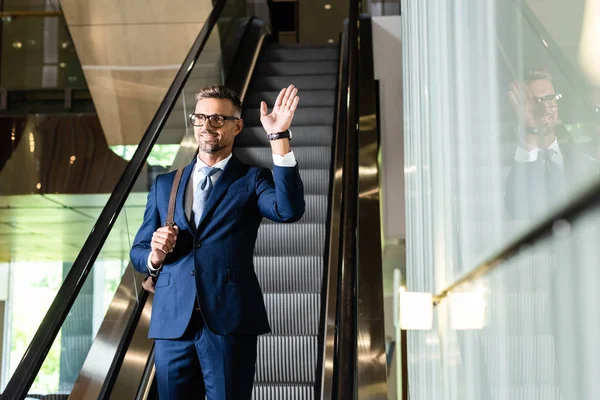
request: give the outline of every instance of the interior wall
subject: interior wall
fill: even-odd
[[[403,173],[404,167],[404,157],[402,106],[402,76],[401,72],[402,52],[400,16],[383,16],[381,17],[373,17],[373,42],[375,79],[379,80],[380,116],[381,148],[381,175],[383,198],[383,226],[385,239],[405,238],[404,185]]]
[[[404,187],[404,148],[402,106],[402,86],[401,61],[402,45],[400,37],[400,16],[372,17],[374,64],[375,79],[379,81],[379,117],[381,141],[380,176],[382,211],[382,226],[384,237],[383,270],[385,328],[386,344],[390,345],[395,338],[395,328],[393,322],[393,270],[399,267],[404,274],[405,270],[404,241],[405,236]],[[396,361],[394,356],[388,370],[388,399],[395,399],[397,395],[396,381],[392,378],[396,375]],[[397,354],[396,348],[393,354]]]

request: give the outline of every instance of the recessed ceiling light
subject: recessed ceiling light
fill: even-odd
[[[14,41],[16,42],[13,42],[13,48],[18,49],[22,48],[22,42],[18,41]]]
[[[324,8],[327,10],[330,10],[332,7],[332,5],[330,4],[325,4]]]
[[[58,65],[62,68],[65,68],[66,67],[66,63],[62,62]]]
[[[328,39],[328,43],[333,44],[334,42],[334,40],[332,39]]]

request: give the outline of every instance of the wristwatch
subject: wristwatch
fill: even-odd
[[[271,133],[267,135],[267,139],[270,141],[287,138],[290,140],[292,140],[292,133],[289,129],[285,131],[277,133]]]

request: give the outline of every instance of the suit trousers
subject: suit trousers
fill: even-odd
[[[207,400],[251,400],[257,354],[257,336],[228,335],[224,336],[212,333],[204,324],[200,311],[195,311],[183,336],[178,339],[155,339],[155,361],[157,386],[160,400],[204,400],[206,395]]]

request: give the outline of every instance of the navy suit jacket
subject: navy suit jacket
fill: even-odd
[[[182,336],[191,318],[197,297],[205,324],[210,331],[216,334],[257,335],[270,332],[268,320],[261,289],[253,267],[253,254],[259,226],[263,217],[279,222],[294,222],[301,218],[305,209],[303,185],[298,172],[298,167],[274,167],[273,171],[244,164],[233,155],[216,181],[206,204],[198,228],[186,218],[184,207],[185,190],[191,177],[196,159],[184,169],[177,196],[174,220],[179,229],[176,245],[172,253],[168,255],[156,283],[149,337],[157,339],[174,339]],[[142,273],[147,273],[147,262],[151,249],[150,244],[154,232],[165,223],[170,193],[175,174],[174,171],[157,177],[149,193],[143,222],[136,236],[130,254],[135,269]]]

